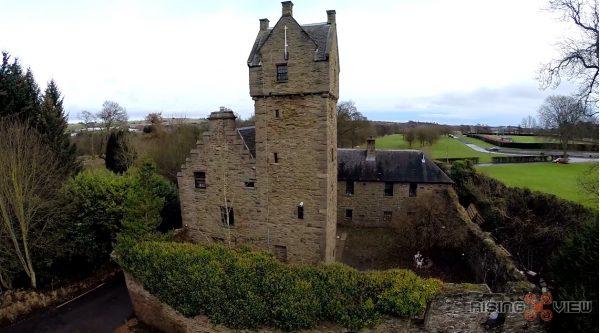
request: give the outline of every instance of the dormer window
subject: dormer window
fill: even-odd
[[[277,65],[277,81],[280,82],[284,82],[288,80],[288,69],[287,64],[279,64],[281,65]]]

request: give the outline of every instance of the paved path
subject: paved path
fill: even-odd
[[[0,327],[0,333],[23,333],[27,332],[44,333],[111,333],[132,315],[132,307],[123,277],[121,277],[113,281],[109,282],[94,290],[78,298],[43,313],[37,314],[20,322],[7,327]]]

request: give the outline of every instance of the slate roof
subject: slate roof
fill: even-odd
[[[317,61],[327,60],[329,52],[328,38],[330,29],[330,25],[326,23],[317,23],[311,24],[301,25],[302,28],[317,45],[318,49],[315,59]],[[260,49],[268,38],[274,28],[270,28],[265,31],[259,31],[248,59],[248,66],[252,67],[255,66],[259,66],[261,60],[260,57]]]
[[[407,183],[452,183],[451,179],[438,167],[432,161],[425,157],[425,163],[422,163],[423,152],[414,150],[376,150],[375,161],[366,161],[366,150],[362,149],[337,149],[338,164],[338,180],[369,181],[383,181]]]
[[[256,157],[255,133],[255,127],[242,127],[244,128],[239,128],[237,129],[244,142],[245,145],[253,157]]]
[[[384,181],[410,183],[452,183],[452,181],[446,174],[429,159],[425,156],[425,163],[422,163],[422,152],[414,150],[376,150],[376,156],[375,161],[366,161],[366,150],[362,149],[349,149],[337,148],[338,166],[338,180],[371,181]],[[254,158],[256,156],[255,131],[255,127],[245,127],[237,129],[245,145]]]

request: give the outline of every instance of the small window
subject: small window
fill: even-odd
[[[278,154],[279,153],[273,153],[273,159],[274,163],[279,163]]]
[[[354,181],[346,181],[346,194],[349,195],[353,195],[354,193]]]
[[[275,118],[279,118],[280,116],[280,112],[277,108],[277,110],[275,110]]]
[[[283,64],[281,65],[277,65],[277,81],[284,82],[288,80],[288,69],[287,64]]]
[[[417,195],[417,184],[415,183],[410,183],[409,188],[409,197],[416,197]]]
[[[350,221],[352,221],[353,214],[353,210],[351,209],[346,209],[345,212],[345,220]]]
[[[249,181],[244,183],[245,187],[250,188],[254,188],[255,186],[255,182],[253,181]]]
[[[232,207],[225,207],[221,206],[220,208],[221,212],[221,221],[223,225],[228,226],[226,225],[233,226],[234,224],[234,212]]]
[[[383,221],[386,222],[391,222],[392,218],[392,211],[384,211],[383,217]]]
[[[387,196],[393,196],[393,182],[386,182],[385,184],[384,195]]]
[[[304,219],[304,211],[303,206],[297,206],[297,213],[298,219]]]
[[[206,189],[206,177],[205,172],[194,172],[194,174],[195,188],[204,189]]]
[[[331,161],[334,162],[334,153],[333,148],[329,149],[331,150]]]

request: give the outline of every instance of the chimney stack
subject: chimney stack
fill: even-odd
[[[375,149],[375,140],[372,136],[367,139],[367,152],[366,161],[375,161],[376,152]]]
[[[293,4],[291,1],[285,1],[283,2],[282,3],[282,16],[292,16],[292,12]]]
[[[224,130],[235,130],[236,126],[235,121],[236,117],[232,110],[225,107],[220,107],[219,111],[212,112],[208,118],[209,122],[209,130],[213,131],[221,129]]]
[[[267,31],[269,27],[269,20],[266,18],[264,18],[259,20],[260,22],[260,31]]]
[[[334,10],[327,10],[327,23],[330,25],[335,24],[336,20],[336,11]]]

